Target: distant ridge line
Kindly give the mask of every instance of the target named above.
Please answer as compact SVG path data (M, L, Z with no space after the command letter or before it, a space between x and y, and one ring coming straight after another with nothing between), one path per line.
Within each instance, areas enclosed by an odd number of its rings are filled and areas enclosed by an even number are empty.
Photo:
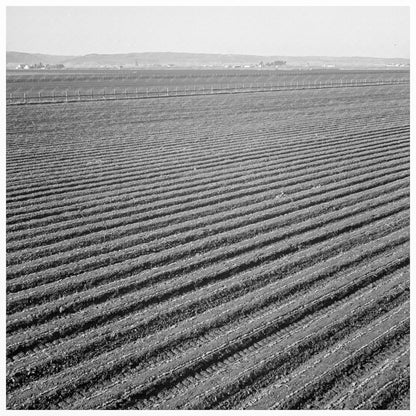
M138 67L149 66L195 67L251 65L258 65L262 62L267 63L278 61L285 61L287 67L332 67L369 68L395 66L407 67L411 64L409 59L401 58L348 57L312 56L282 56L278 55L270 56L242 54L218 54L175 52L148 52L117 54L89 54L80 56L68 55L56 55L37 53L29 53L14 51L6 51L6 64L9 69L21 64L31 65L40 63L47 64L62 64L70 68L78 68L114 66Z

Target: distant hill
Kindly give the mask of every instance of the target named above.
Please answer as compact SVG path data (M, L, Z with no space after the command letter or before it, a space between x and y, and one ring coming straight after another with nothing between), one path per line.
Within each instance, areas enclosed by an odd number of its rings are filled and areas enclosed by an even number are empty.
M6 51L6 62L7 66L12 65L17 65L22 63L31 65L41 62L45 64L56 64L61 63L64 61L68 61L76 57L74 56L61 56L57 55L37 54L28 53L20 52Z
M122 66L127 67L164 67L168 66L177 67L243 66L255 65L261 62L286 61L285 67L290 68L324 67L339 68L366 68L405 67L409 66L409 59L395 58L347 57L321 57L311 56L303 57L281 56L242 55L232 54L208 54L164 52L151 52L120 54L91 54L80 56L65 56L41 54L36 54L8 51L6 55L7 68L14 68L19 64L27 64L31 65L41 62L45 64L63 64L68 68L93 68Z

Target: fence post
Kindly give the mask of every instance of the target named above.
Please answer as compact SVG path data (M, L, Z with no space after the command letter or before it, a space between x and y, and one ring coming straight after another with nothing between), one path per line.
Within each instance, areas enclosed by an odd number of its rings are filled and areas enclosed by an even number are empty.
M65 102L68 102L68 92L66 89L65 94Z
M24 103L26 103L26 94L24 91Z
M149 95L149 91L147 87L146 89L146 97L150 96Z
M41 101L41 92L39 92L38 95L38 100L40 104Z
M10 93L10 103L13 103L13 93Z

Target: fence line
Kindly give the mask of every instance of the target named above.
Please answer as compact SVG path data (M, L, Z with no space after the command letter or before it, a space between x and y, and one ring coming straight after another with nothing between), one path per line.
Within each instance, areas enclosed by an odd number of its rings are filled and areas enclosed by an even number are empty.
M117 91L116 88L99 90L77 90L68 92L68 90L55 95L54 90L43 95L41 91L34 95L30 95L25 92L19 95L9 93L7 97L7 105L42 104L94 101L117 100L140 99L202 95L248 93L293 90L356 87L405 84L409 84L409 79L377 80L356 79L346 80L334 80L321 81L317 80L313 82L296 81L286 82L276 85L264 83L248 84L220 85L184 87L161 87L155 90L147 88L139 91L137 87L133 90L126 89Z

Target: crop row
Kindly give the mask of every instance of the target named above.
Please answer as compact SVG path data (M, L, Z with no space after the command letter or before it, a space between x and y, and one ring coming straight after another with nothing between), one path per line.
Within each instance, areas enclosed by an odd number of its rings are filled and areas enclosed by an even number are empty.
M324 127L319 129L315 126L315 132L308 129L302 130L290 128L284 132L269 132L262 134L261 139L253 133L239 139L245 139L250 143L243 146L239 145L239 153L232 152L232 145L238 145L238 138L228 137L225 144L222 140L214 147L210 137L209 148L202 154L194 144L189 150L177 144L169 158L166 154L166 143L163 144L163 159L160 147L155 146L147 151L147 163L137 148L132 148L130 157L117 155L121 150L107 150L106 155L117 159L117 166L100 166L99 172L90 173L93 166L82 166L73 172L76 176L72 179L68 171L62 181L57 181L56 176L58 172L54 172L54 177L50 174L44 174L43 183L38 180L34 183L22 184L18 187L14 186L12 181L8 180L7 198L12 202L12 197L25 195L34 190L40 193L51 190L63 190L70 185L80 188L83 184L103 182L106 178L111 179L115 174L119 175L123 171L123 179L129 179L128 175L137 174L137 168L140 167L140 174L142 178L159 176L173 173L177 174L186 169L196 168L200 169L209 167L215 161L219 167L222 162L233 163L236 159L239 163L243 154L254 157L264 151L264 145L268 144L273 149L280 149L285 154L291 148L296 149L311 148L322 146L329 140L325 136L331 133L331 143L345 135L345 126ZM386 128L392 132L406 131L406 127L397 123L401 121L396 119L397 127L393 126L391 122L381 122L373 121L369 124L367 133L360 132L365 137L370 137L376 133L385 133ZM349 128L349 136L357 135L353 128ZM97 153L90 156L97 158L103 156ZM178 155L178 150L182 151Z
M276 242L275 230L279 229L279 241L317 227L321 227L334 221L349 217L379 207L398 202L402 199L408 197L408 189L400 190L387 195L383 193L363 199L363 197L355 199L350 196L334 201L340 205L334 210L334 202L320 205L314 210L309 207L298 212L294 216L290 215L262 220L260 226L256 223L247 226L242 223L237 233L230 235L228 231L220 233L213 233L213 237L203 238L191 243L179 246L181 250L166 248L158 250L161 254L153 255L147 260L145 254L134 254L137 261L143 263L142 270L171 263L173 258L176 262L198 252L199 257L204 253L211 257L209 252L213 249L217 250L223 245L235 247L236 254L241 252L241 243L249 250L265 247L268 241ZM40 285L25 291L19 291L16 295L10 294L7 305L9 312L24 309L30 304L37 303L46 299L54 299L54 294L60 297L65 293L65 287L60 284L62 290L56 291L56 284L48 284L51 290L47 290L48 286ZM112 295L126 293L132 290L131 284L123 287L127 280L123 278L124 282L117 279L113 284L106 284L104 294L101 289L93 290L95 302L102 298L106 299ZM35 279L42 278L42 274L47 276L43 278L61 280L67 277L73 278L75 274L73 270L68 276L62 273L69 269L58 267L35 273ZM122 251L115 259L109 258L112 265L130 260L128 252ZM75 311L77 304L91 302L84 292L81 300L72 298L70 310ZM88 267L82 263L82 273L86 274ZM206 257L199 267L209 265ZM99 263L94 266L103 273L102 267ZM53 302L56 309L64 307L58 303ZM46 317L46 311L38 310L42 315ZM263 234L262 238L257 237L259 233ZM169 257L169 251L174 252ZM147 266L146 260L151 263ZM129 279L134 284L135 280ZM254 247L250 240L254 241ZM89 286L93 285L89 280ZM218 257L213 257L218 261ZM49 274L53 275L48 278Z
M178 216L179 224L174 221L175 216L162 217L162 221L154 220L132 223L127 226L113 227L107 223L105 230L96 232L93 227L87 228L88 234L77 238L69 235L66 243L49 245L43 249L39 247L39 239L35 246L33 239L29 240L34 247L29 251L27 244L23 253L27 260L32 251L35 260L30 263L24 263L19 251L8 254L8 266L17 263L22 265L8 268L8 280L19 276L19 270L26 274L31 272L31 264L36 268L32 271L38 271L42 269L42 265L50 267L67 263L66 258L70 261L79 260L91 256L103 254L113 250L123 249L127 251L129 247L136 246L135 252L139 252L137 244L142 243L148 243L157 238L159 243L143 246L143 254L158 251L157 247L172 247L175 241L181 244L221 232L234 229L240 226L252 224L290 212L290 208L296 202L300 208L306 205L311 208L317 203L327 202L331 197L345 196L353 192L359 192L365 189L370 190L380 184L400 188L402 184L398 180L403 177L403 167L396 173L391 171L388 180L385 176L385 168L379 172L378 179L374 180L370 179L358 186L350 185L348 180L355 167L359 168L360 163L350 164L351 170L338 168L340 172L347 171L343 174L339 173L330 177L320 174L324 179L310 189L309 183L314 184L313 179L301 181L295 180L292 186L290 180L281 189L280 194L273 193L271 198L250 204L248 200L242 208L236 207L231 211L225 212L214 210L214 214L207 213L202 211L198 219L187 220ZM331 190L335 178L345 186L341 189ZM170 225L162 229L157 228L161 221ZM355 184L363 170L356 169ZM84 251L80 254L79 247L85 247ZM74 233L79 234L81 229L76 228ZM264 190L270 195L273 189ZM55 232L56 239L59 239L59 233ZM385 156L388 160L392 163L391 157ZM172 233L174 237L166 240ZM52 263L56 257L58 263ZM406 184L406 180L402 179L402 183ZM60 253L58 258L54 253ZM44 259L45 255L49 258Z
M388 177L381 175L376 179L372 179L350 185L348 182L340 181L344 186L343 188L317 187L325 192L311 194L308 190L297 192L289 197L284 194L276 198L254 203L248 203L245 207L239 208L223 213L207 214L201 213L200 218L177 223L175 221L175 217L162 220L162 227L156 228L158 221L148 224L144 221L139 229L133 225L112 229L110 241L107 235L107 230L82 237L73 239L68 239L67 243L56 243L43 248L36 248L8 255L8 265L38 259L35 264L43 264L47 261L53 259L54 253L61 253L60 264L67 258L71 261L81 259L92 253L101 254L108 252L109 246L116 250L140 244L147 244L144 248L144 254L158 251L158 247L170 247L210 236L219 232L231 231L241 225L249 225L307 208L316 209L317 204L327 205L333 199L348 197L355 193L355 198L364 198L367 191L371 197L384 187L386 191L393 191L406 187L409 179L399 174ZM14 268L8 267L8 278L10 279ZM26 271L30 271L30 262ZM85 248L80 252L81 247ZM52 262L47 263L53 266Z
M313 382L319 383L321 377L326 374L328 383L328 373L339 382L344 375L343 371L347 372L345 367L338 368L334 366L329 370L320 372L319 364L324 362L324 370L330 365L328 357L332 358L337 356L336 352L342 351L341 356L345 357L345 350L349 352L348 359L352 359L349 349L355 351L353 342L359 339L358 344L364 343L362 339L369 331L380 329L384 332L380 340L383 346L389 346L402 336L406 343L406 333L408 329L405 322L398 333L391 330L385 331L381 324L387 325L389 316L385 316L368 325L377 315L376 311L366 309L369 316L359 315L348 315L344 322L338 322L336 335L333 326L331 331L322 331L312 334L317 345L308 342L306 351L302 351L305 345L298 346L294 351L289 351L286 363L275 359L281 354L272 354L276 350L270 348L245 357L230 369L230 379L218 381L225 369L225 365L220 374L215 374L203 384L199 383L197 391L186 390L180 395L175 394L174 401L167 398L163 400L153 399L154 403L152 407L147 404L147 408L197 408L201 409L212 408L238 408L240 401L261 384L269 383L275 378L277 394L284 394L288 391L296 392L299 396L309 386L308 394L317 385L299 379L301 374L312 377ZM351 329L338 325L347 321L358 333L349 334ZM267 404L271 407L279 409L295 407L292 399L292 407L275 404ZM397 309L392 314L401 309L400 304L393 302ZM369 351L365 351L363 359L368 359ZM269 408L258 404L255 408ZM351 366L359 364L354 360ZM295 398L305 400L305 396ZM287 352L287 348L282 348L283 352ZM331 389L326 384L327 392ZM319 391L314 392L319 398ZM338 364L346 364L345 360ZM313 358L306 359L313 354ZM293 383L292 378L298 381Z
M337 224L331 224L318 232L314 230L301 237L289 239L278 249L272 246L254 253L240 254L238 260L232 259L213 265L193 274L185 274L182 278L182 283L175 279L178 285L172 288L168 279L173 279L168 271L170 267L161 268L158 274L149 273L149 279L156 278L161 282L159 290L164 290L165 294L163 298L153 297L151 289L149 301L138 296L137 291L114 299L109 298L107 302L91 306L69 315L61 317L57 317L51 321L16 333L8 337L8 355L12 356L21 351L27 350L37 344L53 341L58 334L62 337L78 333L98 326L104 323L118 320L124 316L152 306L151 299L155 305L170 298L187 293L191 295L198 289L207 294L203 289L214 283L223 284L225 289L233 280L238 282L238 275L242 272L249 273L249 281L246 289L251 287L250 279L267 285L267 279L261 280L252 274L260 267L265 267L266 261L280 260L286 270L296 266L311 264L319 259L328 258L337 253L338 251L389 233L389 229L379 229L384 219L375 217L372 224L362 227L366 222L351 224L349 220L343 220L348 224L344 230L340 229L333 233L333 238L328 240L331 236L331 229L337 229ZM151 325L143 311L141 315L144 320L140 333L136 330L136 335L146 335L161 324L166 326L189 316L189 312L198 313L192 306L187 309L188 313L183 314L183 308L180 303L178 310L166 315L160 312L156 314L156 321ZM391 223L390 227L394 230L401 229L407 213L399 214L392 217L397 224ZM299 250L298 243L304 244L304 250ZM402 231L400 239L407 238ZM310 234L311 239L308 244L306 239ZM331 245L325 249L325 242ZM8 321L8 331L12 329ZM286 256L292 254L293 260ZM152 308L150 308L150 318L152 315ZM351 233L354 228L359 228Z
M323 383L333 383L341 377L345 376L349 366L358 366L360 360L368 360L371 353L378 353L389 345L388 341L396 347L395 343L401 341L405 346L409 341L409 319L408 315L409 302L401 305L383 321L382 325L374 323L366 330L361 331L357 334L353 333L349 340L348 348L345 348L346 341L342 341L341 345L336 345L331 349L325 351L302 366L295 372L291 374L281 382L273 386L273 394L269 394L262 402L257 402L256 408L283 409L295 409L305 402L307 398L314 394L318 395ZM402 337L394 337L397 331L402 331ZM311 367L314 371L308 371Z
M121 379L117 378L110 384L106 383L101 392L105 396L114 396L118 393L127 399L121 406L127 407L131 401L146 397L153 391L159 391L158 398L163 395L165 389L184 381L188 376L187 384L192 386L192 392L201 383L201 379L210 381L211 377L222 377L225 368L234 367L236 360L240 360L245 357L252 357L255 350L261 350L268 347L276 351L275 344L283 341L279 331L304 317L308 314L316 312L316 308L327 306L325 295L325 289L322 296L317 299L315 291L300 298L305 302L303 307L297 309L297 301L289 307L290 312L286 314L284 304L274 310L274 314L263 317L263 325L252 328L245 328L237 327L234 334L228 334L225 338L219 337L195 350L188 350L186 354L175 355L170 359L161 361L154 366L148 366L141 372L133 371L127 376L123 374ZM332 304L340 293L332 288L330 298ZM100 397L101 406L106 407L106 401ZM333 339L335 330L330 332L329 336ZM308 296L315 299L308 303ZM367 318L370 319L371 315L367 309ZM316 334L316 326L311 333ZM392 302L389 306L393 307L396 302ZM177 396L177 391L173 391L173 395ZM141 385L140 380L147 380ZM202 390L207 391L207 386ZM329 330L326 324L325 330ZM300 332L304 336L305 331ZM379 312L374 308L375 313Z
M372 264L366 266L372 271L368 274L357 273L355 280L348 274L342 279L337 279L335 283L331 281L324 288L320 288L316 291L309 292L305 295L296 298L287 304L288 312L286 325L308 315L313 311L333 303L336 300L342 299L359 289L381 278L389 269L393 270L409 256L406 249L401 260L397 252L385 257L382 261L385 265L380 267L381 275L370 268ZM37 381L31 389L23 389L23 394L28 394L36 400L36 390L43 391L42 400L52 400L50 394L59 395L59 388L69 382L75 384L73 376L77 374L89 382L93 381L90 374L86 374L85 369L89 372L104 371L107 375L107 370L97 363L97 359L104 359L107 367L113 365L109 358L100 356L91 360L81 374L76 366L59 373L58 377L48 377L41 382ZM230 334L225 337L226 342L219 347L219 338L214 339L213 343L218 346L212 350L209 343L204 346L211 359L218 358L219 351L226 352L230 349L238 348L238 350L247 343L251 344L254 339L264 339L266 327L276 331L275 327L278 322L284 327L286 314L280 308L272 311L278 321L274 322L271 316L263 316L264 328L257 323L254 333L249 332L247 325L236 328L242 337L240 342L238 336L235 342L231 343ZM207 357L200 348L196 350L194 348L183 357L183 363L188 369L193 366L192 355L202 355L204 362ZM178 358L170 362L162 362L162 366L169 367L178 364ZM176 378L181 376L177 369L172 373L171 369L165 374L170 374ZM159 370L152 373L157 374L157 380L163 379L163 374ZM117 384L116 388L121 389L124 393L128 392L122 384ZM124 358L118 353L117 355L113 354L119 360ZM150 390L151 384L146 382L146 389ZM149 369L145 378L149 381ZM63 375L69 371L68 377ZM138 352L137 347L132 351ZM136 384L136 388L141 387Z
M205 409L404 408L409 398L410 199L409 188L409 99L406 88L379 88L356 91L259 93L246 97L188 97L149 101L145 107L129 102L69 105L13 107L7 109L7 246L6 317L7 407L13 409Z
M155 316L162 311L166 318L176 315L186 309L195 311L192 316L185 314L186 320L177 321L173 335L171 326L159 332L143 337L143 344L140 349L145 356L147 364L154 354L162 358L169 346L178 348L178 343L185 344L189 348L195 345L194 338L204 335L204 340L214 339L218 334L218 329L234 328L245 316L252 320L273 308L276 302L304 293L315 285L330 279L338 272L350 270L361 263L396 249L407 240L402 231L391 231L384 237L371 236L375 239L352 248L347 253L341 250L338 254L332 250L323 251L323 243L316 248L322 251L321 259L326 259L324 267L321 263L313 265L304 265L294 274L290 270L292 264L308 258L308 253L303 251L283 260L278 259L265 266L261 266L239 274L230 280L228 286L218 283L211 285L207 293L204 289L188 294L182 295L167 302L162 302L149 310L148 314ZM150 324L149 320L139 321L134 313L111 323L107 323L68 339L62 338L58 344L52 344L44 349L36 348L36 361L31 354L19 359L15 359L13 380L17 380L20 373L26 374L28 364L32 366L30 375L41 374L45 371L58 370L87 359L93 355L114 349L136 340L138 335L137 329L139 325L145 326ZM253 287L252 280L253 273L257 273L258 277Z
M372 179L376 174L373 177L360 179L349 184L352 189L346 189L340 192L338 186L334 187L337 192L330 193L326 198L316 198L322 203L329 202L332 196L333 197L337 198L349 195L353 191L371 190L374 187L384 185L388 185L391 178L389 178L389 181L383 182L383 175L379 175L381 178L366 184L360 188L354 187L357 183L362 184L365 179ZM7 288L9 292L16 292L27 288L45 284L55 280L52 275L51 277L46 279L48 271L44 272L46 280L42 280L38 274L35 274L31 280L25 276L9 281ZM158 254L158 253L148 255L148 259L153 262L158 258L166 258L167 254L171 253L170 258L179 253L182 252L185 246L181 246L177 249L173 248L166 252ZM283 215L287 215L292 212L296 212L297 205L295 200L288 205L277 211L278 214ZM72 276L67 280L74 289L78 286L82 288L88 280L88 285L91 286L93 281L90 279L94 275L90 275L90 278L84 282L83 284L81 280L79 285L76 285L77 278ZM118 265L125 276L131 266L129 264L133 265L131 261L125 261ZM301 209L309 208L313 206L316 200L309 201L311 202L305 201L298 207ZM104 276L99 277L103 271L102 267L100 271L94 279L99 285L101 281L105 281ZM205 240L210 239L214 242L216 239L215 232L211 237L208 235ZM404 173L396 177L396 181L401 178L404 179L407 173ZM275 216L271 215L263 219L271 221ZM196 251L192 243L188 244L188 245L194 253ZM249 221L247 225L255 230L256 226L255 222L251 226ZM315 196L320 194L319 190L316 191ZM61 284L65 284L65 280L61 279ZM107 266L111 271L111 265ZM231 238L231 235L226 233L225 236L229 235ZM279 221L278 216L276 221ZM134 264L138 265L135 261ZM341 185L338 182L337 185ZM401 188L399 185L397 188ZM134 271L134 268L130 270ZM169 257L167 259L169 262Z
M117 157L118 162L127 163L127 165L138 158L142 161L144 157L152 160L157 155L161 154L161 160L166 162L166 157L174 162L176 160L171 157L179 157L180 161L184 164L182 152L185 151L185 157L201 158L202 155L198 151L202 138L204 145L209 149L216 150L217 157L225 152L232 156L232 144L236 144L240 135L247 140L245 146L249 143L253 144L262 141L266 141L270 142L273 137L284 137L286 132L295 142L299 142L305 134L310 134L310 137L316 134L321 134L330 129L339 130L344 126L344 132L351 130L353 131L358 128L346 117L338 123L325 120L319 122L315 119L314 124L302 122L305 126L300 126L298 131L301 135L298 140L294 134L295 130L292 123L288 123L286 130L279 129L275 126L267 131L262 127L260 133L255 129L249 127L248 132L244 132L240 129L236 132L225 133L223 126L214 128L213 133L212 125L208 134L204 130L192 132L173 129L170 134L178 134L180 131L185 137L182 136L180 142L176 139L172 144L173 155L169 156L169 145L166 137L160 138L160 133L156 142L149 144L149 148L145 148L141 149L141 140L125 140L126 144L121 143L119 138L116 143L111 142L110 138L102 137L102 129L100 129L101 134L99 139L93 138L90 143L83 138L83 142L77 146L73 143L69 149L65 148L60 149L60 144L52 141L53 147L50 148L57 154L50 154L49 150L41 147L39 157L48 157L45 167L39 162L35 167L30 162L31 174L33 178L33 169L39 170L44 176L46 172L50 172L55 162L62 171L62 172L52 169L56 176L64 174L68 176L68 167L72 171L76 172L80 169L85 170L92 167L85 163L89 160L93 161L97 158L109 159L110 154L112 161L114 157ZM378 128L375 122L379 122L381 126L386 125L397 126L406 125L405 119L403 115L397 115L393 118L386 114L385 119L374 120L374 116L367 121L370 128ZM8 175L9 181L16 176L16 172L12 170L22 165L22 161L14 161L8 158ZM359 115L352 114L352 120L356 122ZM75 159L68 152L76 152ZM189 134L191 141L188 143L186 138ZM81 155L76 149L82 148ZM228 140L224 144L224 135ZM125 149L123 151L123 146L130 146ZM101 168L108 169L107 165ZM186 155L190 152L193 152L188 156ZM217 129L218 133L214 133ZM168 155L164 154L168 151ZM106 146L100 151L103 146ZM55 161L49 159L55 159Z
M359 214L365 215L366 208L374 210L382 217L385 211L393 213L407 209L408 199L405 191L400 191L391 197L383 195L371 203L367 201L359 202L356 208L352 209L348 206L333 212L329 210L319 213L320 219L313 217L309 218L309 212L305 213L303 220L294 225L284 222L289 218L272 218L264 222L262 228L255 224L240 228L236 237L226 231L223 236L217 235L179 246L171 249L167 249L155 254L131 256L117 263L117 277L123 272L125 278L140 271L165 266L175 269L175 264L180 265L185 260L185 269L188 273L192 270L207 266L220 260L233 259L242 253L253 252L254 255L260 250L279 241L286 242L290 237L301 239L298 233L304 233L334 222L346 219ZM62 294L69 290L69 294L78 287L82 289L84 285L83 281L88 282L88 287L97 286L103 281L111 282L119 279L110 278L114 268L111 264L88 272L82 272L77 275L73 273L66 277L59 278L54 271L51 276L48 269L43 272L43 280L44 284L40 285L42 274L36 273L31 279L29 275L16 279L15 288L32 287L38 287L39 293L44 293L48 286L54 292ZM29 295L33 298L37 291L30 290ZM199 255L190 262L186 257ZM144 286L142 277L140 286ZM181 266L176 268L177 271L181 270ZM221 248L224 244L227 248ZM47 282L57 282L52 284Z
M219 168L225 168L224 173L233 172L233 169L237 168L237 173L241 168L242 164L249 163L249 166L255 167L256 163L266 163L273 160L276 163L299 160L307 160L309 155L315 155L319 154L319 150L334 151L333 147L339 140L341 148L352 147L354 143L358 143L360 147L365 149L366 143L362 140L366 138L375 144L375 137L381 139L385 137L389 139L388 135L396 133L398 135L407 133L409 128L402 128L395 131L382 130L383 132L375 132L364 135L358 134L350 138L350 142L345 142L345 138L339 138L331 142L315 146L307 145L302 146L302 149L293 149L292 152L283 150L279 151L279 147L275 144L269 146L268 153L262 148L257 155L254 149L249 153L242 152L236 155L231 159L229 157L219 164L202 165L196 164L192 166L181 165L181 168L176 169L174 176L169 172L155 174L154 172L144 175L141 168L139 176L136 168L129 173L123 170L121 175L119 170L115 176L96 180L102 182L99 187L95 184L94 194L103 191L108 193L114 188L122 183L129 188L133 181L140 180L141 184L140 189L143 191L149 191L151 186L163 188L170 183L176 185L174 179L184 181L184 174L189 177L189 173L196 176L191 179L207 179L210 177L214 177ZM66 190L74 193L74 196L81 197L85 195L85 191L94 185L94 181L85 185L69 186ZM38 198L37 195L29 192L27 195L20 194L20 201L16 202L18 206L23 205L30 198ZM44 194L40 194L39 203L42 203L48 195L50 196L59 194L56 189ZM294 150L303 150L300 154L295 157L292 155ZM8 200L9 205L13 207L13 201L10 197ZM168 183L164 184L166 176L168 179ZM208 166L209 170L205 170Z
M335 145L339 144L340 150L358 147L364 150L377 144L376 138L387 144L392 142L394 136L408 133L408 128L401 128L397 130L390 129L364 134L357 134L347 142L341 137L336 140L328 141L320 145L308 144L300 149L291 149L281 150L280 146L270 145L266 152L263 147L257 155L254 149L247 153L238 154L232 159L226 159L223 164L226 170L221 170L221 175L239 172L244 174L241 168L242 162L248 162L251 169L256 167L257 163L263 167L272 166L273 161L275 170L277 163L282 163L307 161L312 156L319 156L320 152L324 151L331 154L339 149ZM161 188L165 193L167 185L171 184L175 186L172 190L178 189L174 180L183 180L183 174L179 171L197 173L193 180L197 186L202 178L209 184L209 179L215 179L221 165L210 166L209 175L205 170L202 174L198 173L200 169L205 167L198 164L194 166L182 166L175 170L175 176L168 175L168 182L165 184L165 173L160 177L153 173L149 175L151 182L147 184L141 168L139 176L136 168L131 173L118 171L114 179L105 181L99 186L90 181L85 185L69 186L65 191L71 191L72 197L82 198L88 189L93 188L93 193L102 193L109 194L112 189L121 184L126 188L122 193L128 193L129 189L136 181L136 191L140 190L146 194L152 195L149 191L153 188ZM23 200L18 203L19 207L25 201L36 198L38 204L42 207L42 203L49 200L48 196L60 194L56 189L39 197L35 194L31 193L22 196ZM14 214L13 200L8 199L9 210L8 217L18 214L19 208ZM137 188L138 179L141 185ZM82 202L81 198L76 202ZM59 201L61 205L63 201Z
M390 382L397 379L397 375L406 375L409 364L409 358L410 348L408 343L401 348L396 349L393 354L389 355L377 365L353 383L333 397L325 405L324 409L334 409L341 408L345 409L362 408L369 404L380 392L383 388L386 382Z
M308 170L295 168L288 168L288 173L282 175L278 172L260 179L246 180L246 188L241 184L223 188L217 188L200 193L197 201L193 193L187 194L183 197L171 198L165 201L144 204L138 209L136 199L130 199L126 202L118 202L120 206L116 212L114 211L117 201L106 200L102 201L105 205L100 207L94 206L89 209L83 209L79 206L78 216L71 213L55 220L53 225L50 224L51 217L14 225L15 230L9 230L12 235L8 241L21 238L18 232L27 229L24 234L26 238L51 231L59 231L77 227L77 231L71 231L79 235L82 230L81 226L88 224L88 234L96 229L91 224L107 220L106 225L94 225L100 229L113 226L112 220L117 224L117 219L121 218L121 226L125 221L129 225L138 220L143 221L177 213L182 213L181 218L189 219L184 212L200 208L215 207L223 202L226 206L228 201L239 204L239 200L249 196L259 197L263 200L262 195L266 192L273 190L276 198L276 193L289 192L288 186L294 185L301 186L303 182L309 183L313 186L320 185L330 182L335 172L338 176L347 175L348 162L342 162L320 166L319 162ZM364 170L360 162L366 161L369 168L380 165L386 167L400 161L407 160L406 150L407 144L402 145L398 144L399 149L378 151L374 149L365 154L356 155L356 159L349 161L351 168L359 172ZM64 232L61 237L71 237Z

